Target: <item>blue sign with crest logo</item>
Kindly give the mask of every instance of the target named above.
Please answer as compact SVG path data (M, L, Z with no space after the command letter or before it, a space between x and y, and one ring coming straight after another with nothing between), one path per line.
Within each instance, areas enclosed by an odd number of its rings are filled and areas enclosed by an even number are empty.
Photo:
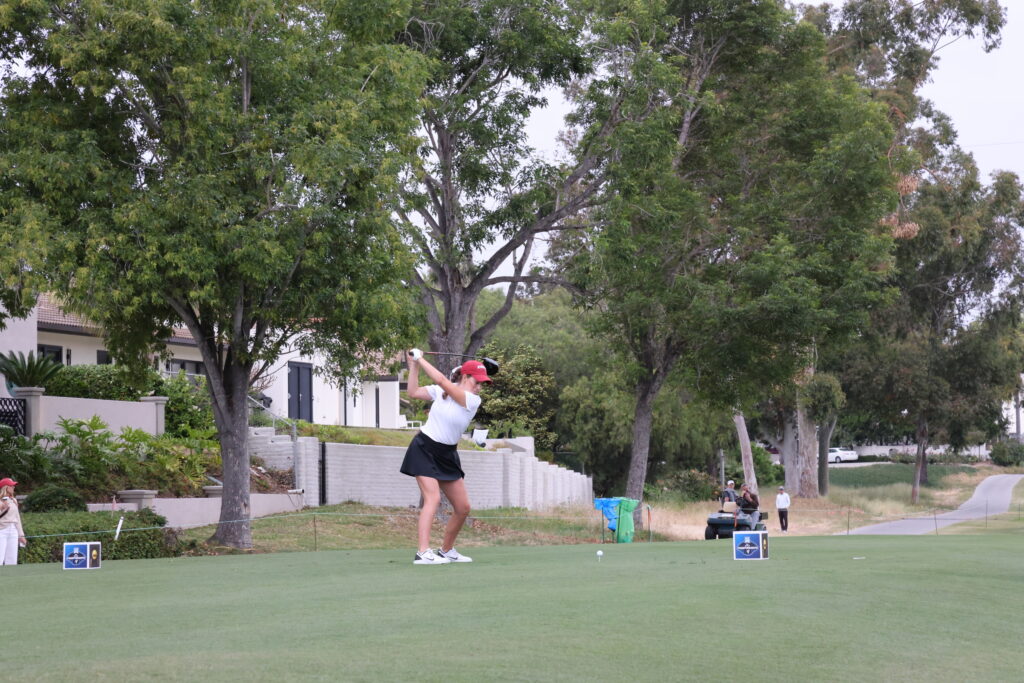
M64 543L63 550L63 569L67 570L82 569L93 569L100 568L102 557L101 542L75 542L73 543Z
M767 531L738 531L733 533L733 549L734 559L739 560L765 560L769 558L768 545L768 535Z

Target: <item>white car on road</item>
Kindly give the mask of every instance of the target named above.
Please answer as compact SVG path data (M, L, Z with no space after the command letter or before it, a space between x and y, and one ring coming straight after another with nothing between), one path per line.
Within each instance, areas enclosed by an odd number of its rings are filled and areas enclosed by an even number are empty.
M851 461L856 461L858 458L858 453L853 450L833 447L829 449L828 458L829 462L836 463Z

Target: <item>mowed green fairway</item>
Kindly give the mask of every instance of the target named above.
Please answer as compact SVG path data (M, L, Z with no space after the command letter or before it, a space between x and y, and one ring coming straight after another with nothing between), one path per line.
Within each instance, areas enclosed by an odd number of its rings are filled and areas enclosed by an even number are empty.
M443 681L548 680L944 681L1019 680L1024 666L1021 639L1024 609L1024 544L1017 534L990 536L773 538L769 561L734 561L727 541L615 545L472 548L475 564L413 567L411 551L345 551L108 562L99 571L64 571L52 564L0 568L0 587L4 600L4 678L8 680L418 680Z

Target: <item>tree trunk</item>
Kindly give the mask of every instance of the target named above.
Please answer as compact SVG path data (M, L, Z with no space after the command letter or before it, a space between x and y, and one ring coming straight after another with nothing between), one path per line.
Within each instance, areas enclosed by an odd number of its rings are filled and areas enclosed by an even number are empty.
M795 425L795 418L788 411L783 421L782 435L762 432L762 437L778 450L780 462L784 469L785 477L785 485L787 490L796 492L797 488L798 476L797 472L798 444L797 431Z
M920 489L920 485L926 482L921 478L926 466L926 454L929 438L929 430L927 420L919 417L916 433L917 448L914 477L912 486L911 503L916 505L919 501Z
M828 495L829 491L829 484L828 455L831 438L837 423L837 417L834 416L818 426L818 486L819 494L823 496Z
M806 410L798 405L797 412L798 454L796 460L796 495L805 498L815 498L819 496L817 467L818 453L816 426L809 416ZM787 473L787 483L789 478Z
M642 502L648 462L649 451L653 420L653 403L662 382L655 380L645 380L638 384L636 391L631 457L625 496ZM637 529L642 528L642 511L639 504L634 512L634 523Z
M429 360L443 373L447 376L453 368L460 366L466 360L459 355L466 353L465 342L466 331L465 320L455 320L453 326L447 330L432 330L429 336L429 347L431 351L437 352L442 355L432 356ZM458 317L457 312L448 318Z
M746 425L744 415L740 412L734 412L733 418L737 433L740 449L741 459L745 481L753 492L757 494L758 488L757 479L753 461L751 445L748 431Z
M219 524L212 540L223 545L244 549L252 548L250 513L250 459L247 446L248 434L248 409L247 402L250 368L233 365L230 357L220 377L215 373L208 373L208 381L213 402L214 416L219 435L223 468L223 491Z

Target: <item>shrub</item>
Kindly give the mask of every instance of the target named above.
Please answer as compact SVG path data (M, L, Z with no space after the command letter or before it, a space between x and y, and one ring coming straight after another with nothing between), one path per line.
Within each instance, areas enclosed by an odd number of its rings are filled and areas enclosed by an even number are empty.
M784 483L785 477L785 471L783 466L772 462L771 455L766 449L753 443L751 447L753 464L759 491L766 491L775 486ZM739 448L735 447L732 452L730 463L726 471L726 478L735 480L737 491L745 477L740 461Z
M64 367L44 384L47 395L112 400L137 401L141 396L151 394L160 383L159 377L152 369L140 377L132 374L124 366L112 365L77 365Z
M645 497L655 500L664 500L668 498L677 498L683 501L702 501L714 498L718 489L718 484L714 478L704 472L693 469L685 469L673 473L657 480L650 486L645 486Z
M87 510L86 502L79 493L66 487L55 484L46 484L34 490L26 497L23 508L27 512L79 511L83 512Z
M20 352L12 352L8 354L0 354L0 373L6 377L7 381L16 386L23 387L45 387L48 381L65 367L59 362L44 356L36 356L34 352L29 352L27 356Z
M113 491L123 488L138 472L138 461L134 453L124 451L105 423L97 415L88 420L61 419L58 423L62 431L43 435L48 440L58 475L62 475L86 496L101 496L105 498Z
M975 456L967 453L948 450L946 451L928 456L928 462L931 464L949 465L960 464L972 464L977 463L979 459Z
M187 437L197 434L216 434L211 402L204 378L198 377L188 377L183 371L174 376L163 380L161 385L156 388L157 393L168 397L168 402L165 408L165 434L176 437Z
M991 449L990 456L993 463L1000 466L1007 467L1018 466L1024 464L1024 443L1013 441L998 441Z
M903 464L914 464L916 461L916 454L902 451L890 450L890 461L894 463Z
M503 372L495 375L486 389L485 399L475 417L481 427L489 429L491 438L514 437L528 435L533 437L538 451L554 451L557 439L553 426L558 399L558 394L553 375L545 369L537 354L528 346L520 345L514 348L489 347L484 351L500 360Z
M116 491L127 488L145 488L158 490L175 495L191 495L199 492L206 481L206 472L221 470L221 463L216 443L209 435L193 434L186 438L155 437L141 430L126 428L116 437L99 418L94 416L91 420L61 420L61 432L44 434L42 438L49 442L54 474L89 498L106 500Z
M222 468L222 463L215 443L201 439L177 439L165 437L158 439L151 439L148 445L149 449L142 464L138 485L148 488L155 489L177 496L196 495L207 482L207 472L218 471Z
M8 425L0 425L0 472L18 481L22 488L26 490L50 480L53 469L51 460L41 441L45 440L42 434L27 438L17 434Z
M67 542L98 541L103 544L102 553L104 560L127 559L141 559L169 557L179 554L179 544L173 530L165 529L166 519L147 509L136 512L49 512L35 513L26 511L23 515L23 525L30 542L19 554L20 561L26 563L61 562L63 553L63 544ZM114 536L118 521L123 514L124 518L123 530L116 542Z

